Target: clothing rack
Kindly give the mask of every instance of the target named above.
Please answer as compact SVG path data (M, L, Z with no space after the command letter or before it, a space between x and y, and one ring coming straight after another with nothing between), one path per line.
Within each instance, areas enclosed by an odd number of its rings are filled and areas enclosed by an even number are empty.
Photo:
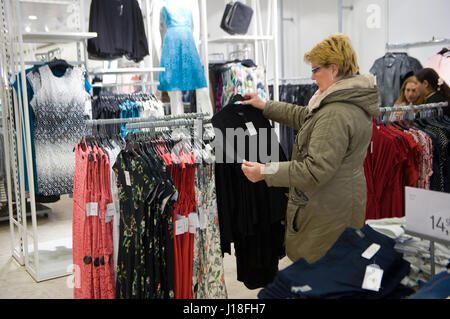
M418 110L418 111L448 106L448 102L440 102L438 103L433 103L417 105L402 106L386 107L380 107L380 111L382 114L389 113L397 111L405 111Z
M159 82L151 81L148 82L144 81L137 81L139 82L135 82L115 83L96 83L92 84L92 87L99 88L105 87L103 88L109 87L128 86L143 86L148 85L155 86L159 85Z
M150 122L130 123L126 124L126 130L130 129L149 128L166 127L185 126L191 126L195 125L197 120L192 120L182 119L180 120L174 120L163 122ZM202 125L206 124L211 123L211 119L201 119Z
M310 77L290 77L288 78L279 78L278 80L282 83L289 82L289 81L297 83L306 82L308 83L306 84L314 83L314 81L310 79L312 78ZM274 79L269 79L268 82L274 82Z
M98 97L98 98L103 99L111 99L124 98L133 99L138 98L153 99L157 99L155 95L152 93L136 92L138 93L129 93L109 94L100 94Z
M435 39L433 36L432 40L409 43L404 43L394 44L386 43L386 50L401 49L407 49L415 47L420 47L438 45L443 45L450 44L450 39L442 38L444 39Z
M184 119L199 118L197 119L207 117L211 114L208 113L184 113L186 114L172 115L168 115L160 117L133 118L118 118L108 119L86 120L86 126L103 125L111 124L132 123L147 122L167 121L179 119Z

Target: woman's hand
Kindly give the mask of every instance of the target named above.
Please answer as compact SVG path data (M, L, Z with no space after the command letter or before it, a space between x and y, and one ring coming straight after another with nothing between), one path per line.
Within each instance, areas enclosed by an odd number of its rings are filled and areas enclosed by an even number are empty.
M248 162L244 160L241 166L242 170L244 174L250 181L254 183L264 180L264 171L265 165L260 163Z
M250 105L254 106L254 107L259 109L264 111L265 103L257 94L258 93L246 93L242 96L246 99L242 101L241 100L241 104Z

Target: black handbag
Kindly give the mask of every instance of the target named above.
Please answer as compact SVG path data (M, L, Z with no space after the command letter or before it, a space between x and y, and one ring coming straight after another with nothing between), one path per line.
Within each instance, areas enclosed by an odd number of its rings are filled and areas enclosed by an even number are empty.
M223 30L230 34L246 34L253 14L253 9L250 7L238 1L227 4L224 12L220 26Z

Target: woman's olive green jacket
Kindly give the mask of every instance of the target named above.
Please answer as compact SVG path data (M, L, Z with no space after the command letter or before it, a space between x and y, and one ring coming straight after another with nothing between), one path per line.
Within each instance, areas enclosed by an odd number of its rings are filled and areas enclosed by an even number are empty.
M366 183L363 164L372 134L372 117L379 115L378 98L378 91L370 77L359 75L338 82L322 94L311 111L306 107L280 102L268 101L265 106L263 115L267 118L289 126L298 130L291 161L278 163L268 163L265 167L265 180L268 186L281 187L289 187L288 202L286 217L286 235L285 239L286 253L292 261L303 258L310 262L316 261L325 255L346 227L360 228L364 225L366 205Z

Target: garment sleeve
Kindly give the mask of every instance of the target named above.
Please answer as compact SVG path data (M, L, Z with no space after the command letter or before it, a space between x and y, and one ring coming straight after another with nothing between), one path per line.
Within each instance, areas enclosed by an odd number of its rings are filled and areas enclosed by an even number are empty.
M307 108L293 104L283 102L271 101L267 101L263 113L266 118L275 121L293 128L296 130L299 130L309 112Z
M335 110L329 110L320 114L311 134L306 156L304 160L300 161L294 160L288 162L272 163L267 163L265 167L265 180L268 186L277 187L294 187L298 190L306 194L314 192L318 188L326 183L333 177L340 166L345 156L350 141L351 131L351 115L344 112L339 112Z

